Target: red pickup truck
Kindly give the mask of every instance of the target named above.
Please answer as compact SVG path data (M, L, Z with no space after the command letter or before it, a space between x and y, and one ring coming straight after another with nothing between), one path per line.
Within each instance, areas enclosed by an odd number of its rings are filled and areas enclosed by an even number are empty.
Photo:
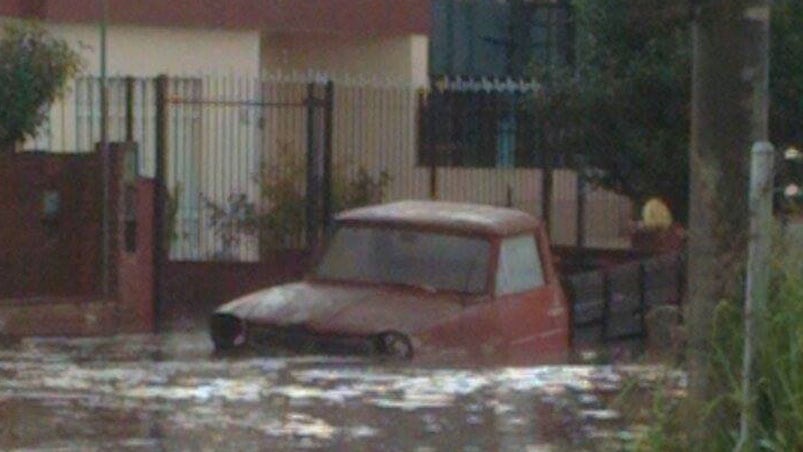
M221 306L211 315L210 335L217 351L252 349L269 352L300 352L334 354L356 354L407 359L523 363L540 363L566 360L570 346L570 312L551 258L548 239L541 222L532 216L517 210L480 205L427 201L406 201L346 211L336 217L336 229L316 266L304 280L255 292Z

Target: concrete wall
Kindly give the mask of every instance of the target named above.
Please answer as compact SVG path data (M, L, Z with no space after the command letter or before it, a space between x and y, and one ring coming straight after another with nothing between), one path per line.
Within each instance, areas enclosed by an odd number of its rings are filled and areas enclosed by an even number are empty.
M228 262L170 262L166 265L163 284L164 292L162 308L159 313L159 322L165 329L173 331L182 331L206 329L210 315L217 306L242 295L274 285L300 279L306 272L309 258L304 251L286 251L267 256L260 263Z
M302 72L310 71L326 73L336 78L347 76L391 79L397 83L408 83L415 86L426 86L428 82L428 38L423 35L412 35L393 37L384 37L370 36L366 37L318 34L275 34L265 34L262 48L263 68L267 74L278 72Z
M162 74L178 77L197 78L205 76L228 76L257 77L260 72L260 31L247 31L169 28L119 25L109 27L107 41L107 62L108 74L111 79L123 77L153 77ZM100 114L100 92L98 87L84 88L79 85L71 88L63 100L53 105L48 123L42 129L38 137L27 142L24 149L39 149L54 152L88 152L100 138L99 122ZM56 36L63 39L82 55L86 64L80 77L98 77L100 73L100 33L97 25L68 24L47 24L47 29ZM110 94L110 122L114 125L123 116L121 90L113 90ZM144 104L153 115L153 91L136 91L135 102ZM122 127L110 127L110 141L124 140ZM142 143L142 156L153 152L151 140ZM145 174L152 175L152 162L142 161ZM148 116L141 127L151 126L153 116Z
M100 244L98 238L100 234L100 198L98 162L93 156L68 155L52 156L44 154L16 154L0 153L0 210L2 217L0 226L0 299L13 297L90 295L96 291ZM45 211L47 203L53 209L48 215Z
M103 296L100 286L101 214L101 191L98 153L73 155L33 154L0 154L0 205L5 213L14 211L17 215L4 215L0 227L0 314L0 336L59 335L91 335L151 331L154 325L153 182L144 178L123 178L121 151L116 145L112 150L112 168L109 191L110 289L108 296ZM125 247L125 204L131 207L136 219L136 248ZM55 216L44 215L49 193L59 193L59 208ZM131 196L126 204L124 192Z
M260 31L242 31L209 29L169 28L115 25L108 28L107 51L109 75L117 75L146 77L161 74L184 76L202 74L231 74L254 76L259 73L260 50ZM87 62L85 73L96 75L100 74L100 36L98 25L62 24L48 24L47 28L55 35L67 41L73 48L78 49Z

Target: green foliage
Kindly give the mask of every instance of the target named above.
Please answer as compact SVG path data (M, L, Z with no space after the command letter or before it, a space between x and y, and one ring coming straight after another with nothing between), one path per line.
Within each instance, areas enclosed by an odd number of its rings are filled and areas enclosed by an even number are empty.
M756 392L759 398L758 429L760 436L757 440L759 448L774 451L803 450L803 302L803 239L785 238L776 245L772 287L767 308L768 314L763 320L765 334L760 348L756 370L758 377ZM714 400L698 401L686 398L678 404L665 405L666 396L659 391L654 399L660 403L653 407L650 426L640 445L642 450L734 450L738 435L742 391L741 370L744 344L742 305L740 300L724 300L716 308L712 338L715 354L711 357L712 381L718 384L722 396ZM691 415L706 426L707 436L704 444L692 444L685 420Z
M226 203L221 205L207 199L206 203L211 212L210 223L223 245L223 253L234 248L244 234L259 237L261 255L265 255L272 250L303 247L306 224L306 213L307 203L305 194L306 172L305 158L302 152L294 152L285 145L277 164L263 166L257 179L261 192L260 202L252 202L243 194L233 194ZM381 202L385 191L391 180L385 170L375 177L363 167L357 165L353 175L347 169L356 167L348 160L333 164L332 185L332 200L334 212Z
M799 148L803 147L803 80L803 71L800 66L803 61L803 31L800 26L803 21L803 2L796 0L775 0L772 6L770 90L771 99L770 118L770 132L773 143L781 150L793 144Z
M46 118L49 105L62 95L67 82L80 71L83 63L78 54L69 48L67 43L52 36L40 26L32 23L12 21L6 24L0 32L0 107L0 150L34 135Z
M690 19L687 2L674 2L662 0L574 0L576 31L576 67L534 66L533 71L545 88L534 103L535 115L544 125L544 145L549 152L566 152L570 164L579 170L592 182L626 196L640 203L651 197L660 197L667 202L676 218L686 222L688 209L688 160L691 88L691 60ZM803 5L797 0L779 0L773 4L773 42L771 62L771 140L777 144L799 142L803 139L800 125L803 121L803 73L798 69L803 56Z
M259 182L261 189L264 210L259 217L259 225L260 249L264 252L273 249L298 248L303 242L306 224L306 199L304 191L306 178L306 171L304 155L300 152L293 152L288 149L284 149L277 164L263 167L261 173Z

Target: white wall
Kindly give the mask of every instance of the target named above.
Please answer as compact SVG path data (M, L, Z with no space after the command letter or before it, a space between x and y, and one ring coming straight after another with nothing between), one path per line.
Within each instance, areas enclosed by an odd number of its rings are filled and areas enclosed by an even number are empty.
M126 26L110 26L107 35L107 67L109 77L133 76L138 77L154 77L160 74L176 76L229 75L258 77L260 65L260 35L258 31L243 31L184 29ZM92 144L99 139L99 132L96 126L92 131L78 129L79 104L85 112L92 111L94 115L99 115L99 92L90 93L77 86L68 91L63 101L55 104L51 110L50 122L37 139L25 144L28 149L47 149L53 151L89 151ZM84 58L85 66L81 77L96 77L100 75L100 39L99 26L85 25L47 24L48 30L56 36L64 40ZM110 116L112 123L123 112L114 110L122 100L113 98L120 93L112 92ZM152 93L137 93L136 102L150 102ZM110 136L114 141L123 138L118 136ZM112 126L111 134L120 133Z
M414 35L394 37L358 37L318 34L272 34L264 36L263 45L263 67L268 74L279 71L296 72L315 71L324 72L333 76L351 76L387 78L397 83L410 83L416 86L425 86L428 80L428 37L421 35Z
M116 141L124 140L124 88L120 78L129 76L150 79L161 74L196 81L176 89L171 85L169 94L174 100L185 99L195 101L227 96L245 80L253 82L260 74L260 31L177 29L129 26L110 26L107 36L107 65L110 81L109 140ZM168 114L167 184L172 196L178 196L179 209L175 220L178 234L171 247L171 257L182 259L198 258L200 251L196 245L205 236L214 244L215 232L207 227L208 219L203 209L206 199L222 204L228 193L212 183L223 175L234 181L230 174L242 162L255 162L258 151L255 127L239 125L234 134L231 130L220 131L213 119L222 109L189 103L175 103L170 106ZM78 84L51 109L50 122L37 139L26 144L26 148L73 152L91 151L100 138L100 94L98 84ZM139 144L140 174L152 177L155 169L155 88L152 82L136 82L134 96L134 138ZM49 31L67 42L85 58L84 77L97 77L100 73L100 39L98 26L48 24ZM253 192L254 188L244 179L229 189L239 192Z
M169 75L208 74L254 76L259 73L260 48L260 31L243 31L165 28L133 26L110 26L107 35L107 48L109 75L152 76L164 73ZM100 31L97 25L74 25L50 24L47 28L55 35L64 39L82 54L88 63L86 73L99 75L100 59Z

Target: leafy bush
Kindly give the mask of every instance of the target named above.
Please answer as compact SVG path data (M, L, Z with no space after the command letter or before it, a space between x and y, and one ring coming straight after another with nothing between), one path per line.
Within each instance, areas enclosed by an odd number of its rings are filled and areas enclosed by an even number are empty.
M760 436L757 441L761 449L780 451L803 450L803 237L786 237L776 245L772 284L765 323L765 329L756 370L758 377L756 390L759 400L757 417ZM743 317L741 301L726 300L719 303L714 322L715 330L712 335L716 352L712 357L713 381L720 385L722 397L701 403L690 399L672 401L659 392L653 397L656 403L652 412L652 423L638 449L650 450L733 450L737 442L742 398L741 378L743 343ZM693 444L690 433L684 428L688 426L687 416L693 416L706 426L705 444ZM709 413L718 413L718 418L712 419Z
M223 254L238 245L243 234L259 237L261 256L273 250L303 247L306 228L306 215L307 203L305 191L306 181L305 155L301 152L293 152L285 145L276 164L263 166L257 178L262 196L258 202L250 201L245 194L237 193L231 195L225 204L219 204L207 199L207 208L211 211L210 222L223 246ZM351 161L343 160L333 163L332 186L332 205L334 212L381 202L391 179L385 170L375 176L359 165L351 176L348 169L355 167Z
M63 94L67 82L81 70L83 63L79 55L71 49L66 42L55 38L39 25L27 22L9 21L0 32L0 107L0 150L8 148L12 145L36 134L38 127L45 121L49 105Z

